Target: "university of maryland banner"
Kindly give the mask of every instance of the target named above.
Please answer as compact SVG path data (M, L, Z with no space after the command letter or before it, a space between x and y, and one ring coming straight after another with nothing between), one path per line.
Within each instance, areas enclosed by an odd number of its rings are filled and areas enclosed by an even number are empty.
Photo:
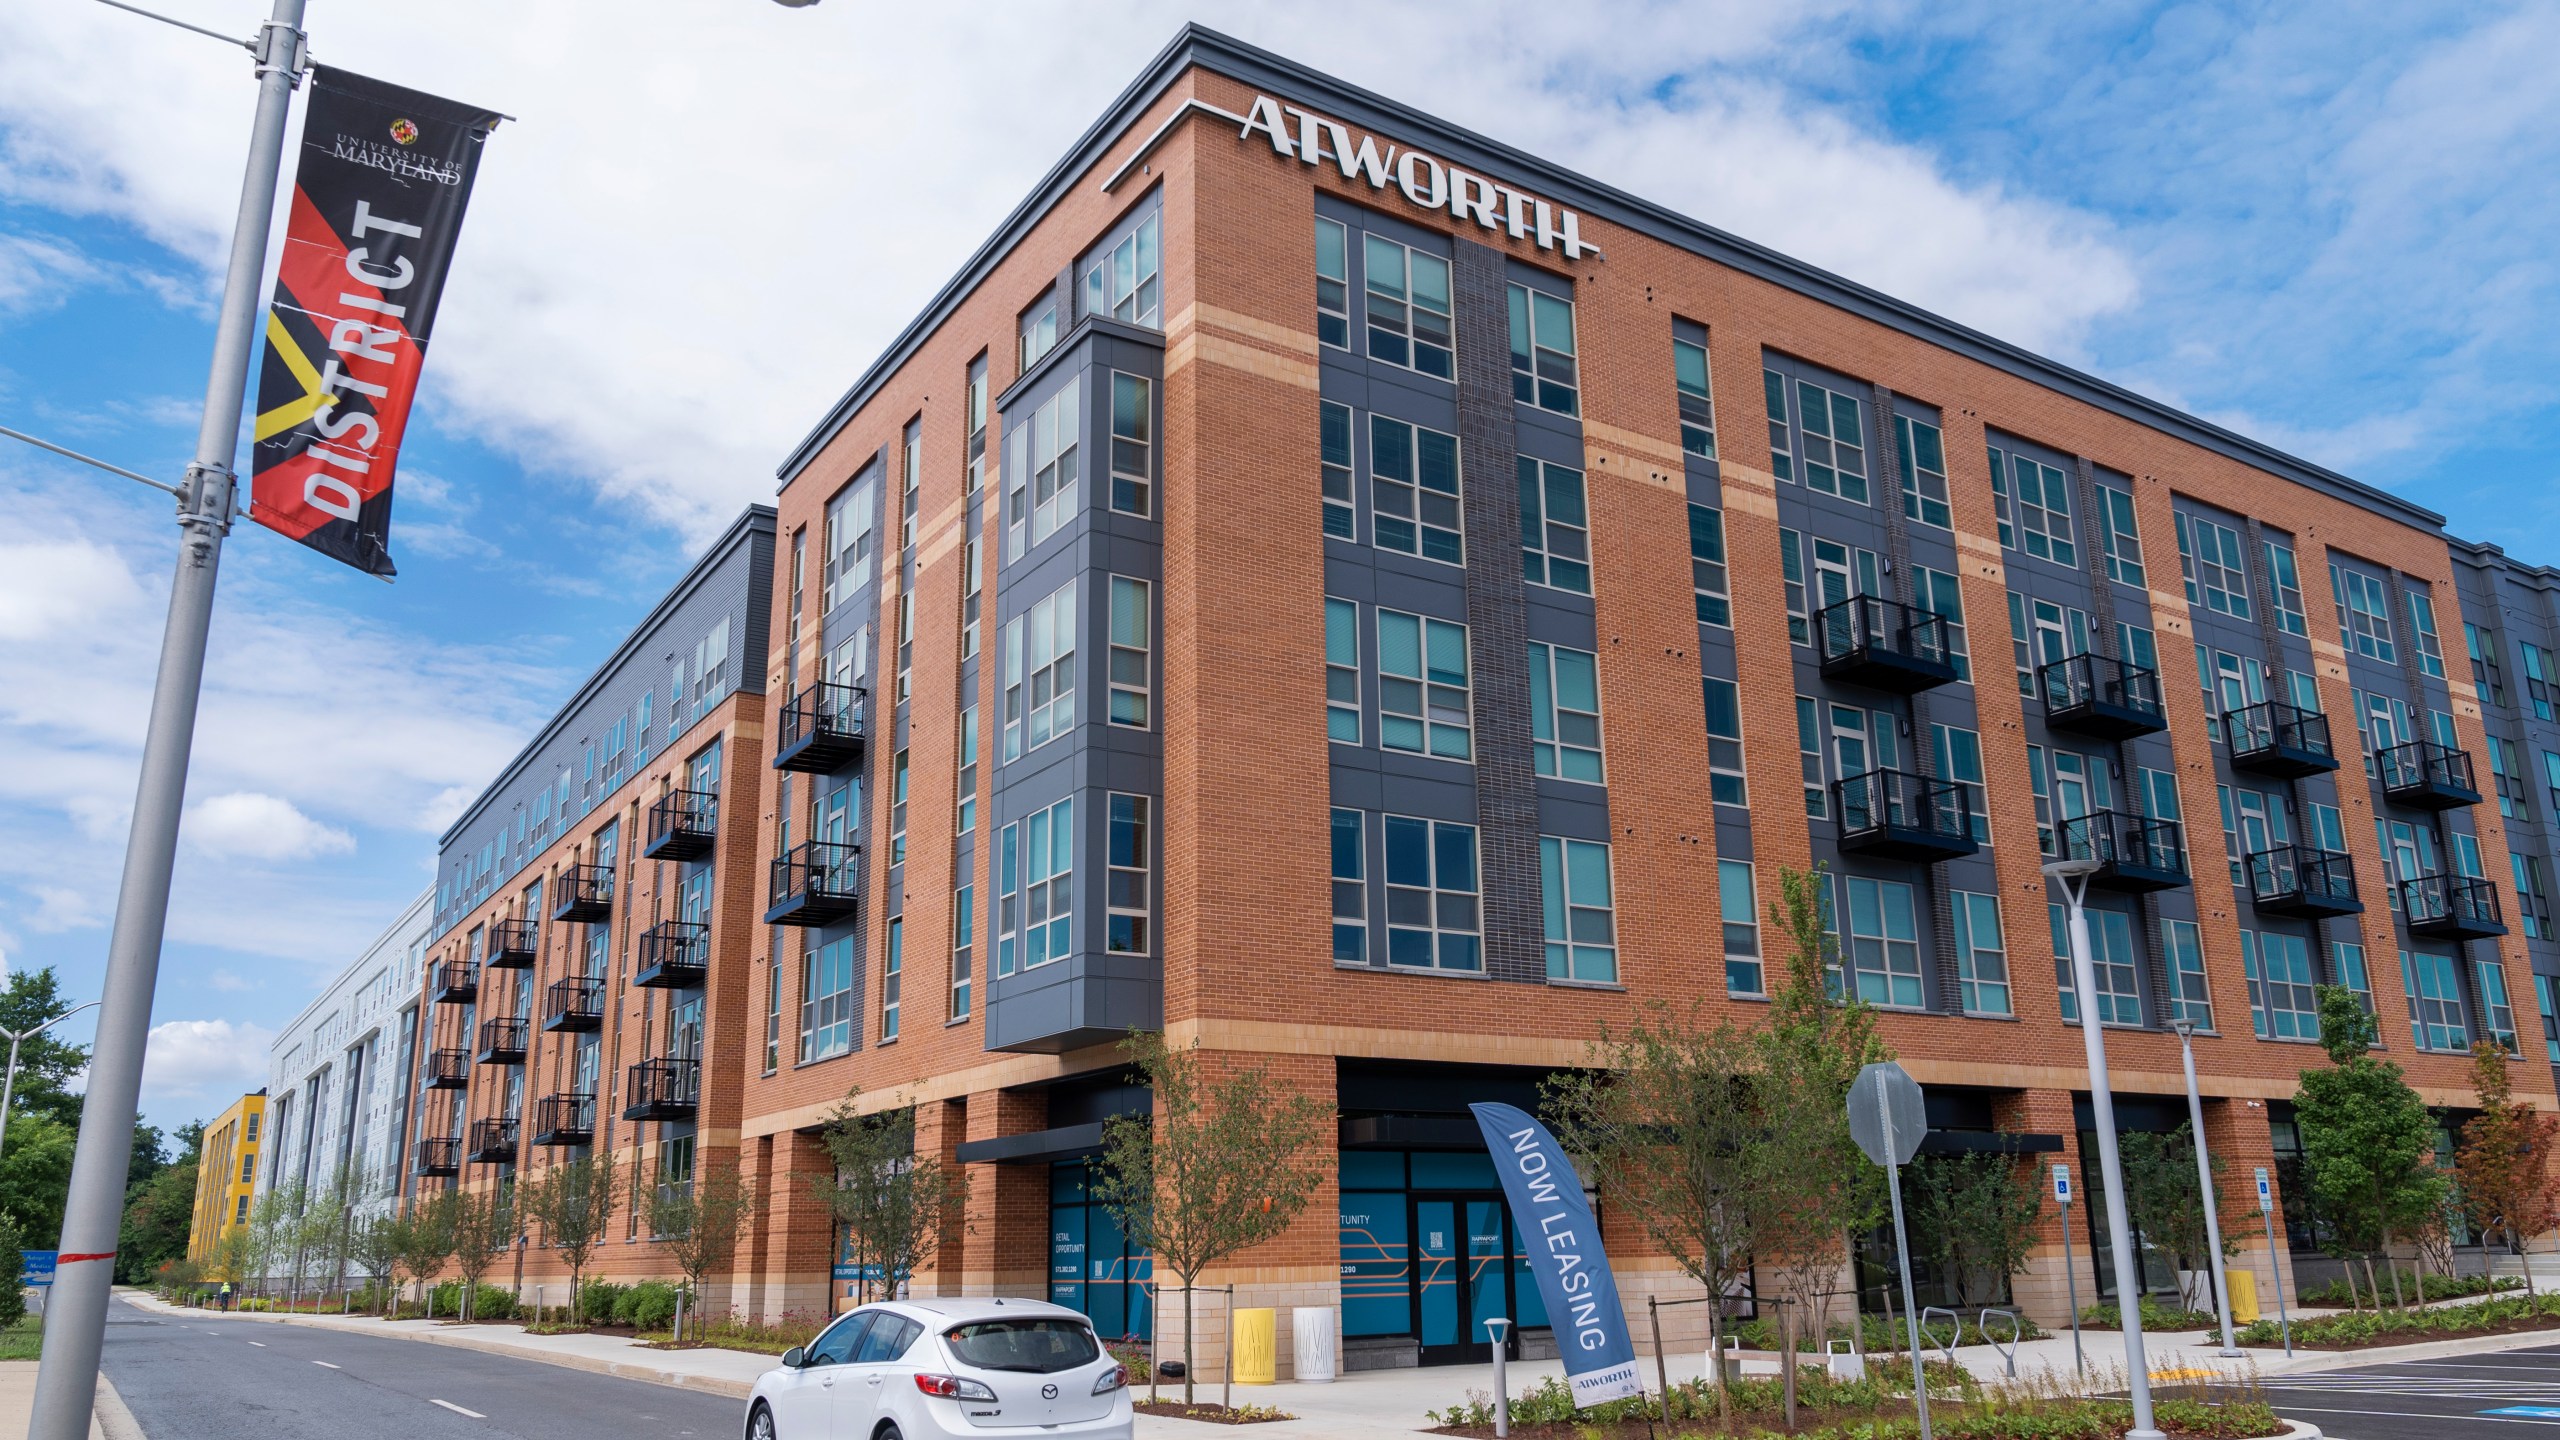
M285 240L269 316L257 399L251 499L253 519L334 558L386 579L396 572L387 547L396 461L439 298L485 140L499 115L324 66L315 66Z

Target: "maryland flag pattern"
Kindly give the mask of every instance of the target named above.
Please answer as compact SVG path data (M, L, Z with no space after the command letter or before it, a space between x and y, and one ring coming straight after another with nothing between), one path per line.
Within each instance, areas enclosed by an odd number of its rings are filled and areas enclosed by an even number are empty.
M389 579L396 571L387 547L396 461L443 284L484 143L499 115L326 67L315 67L288 227L268 321L258 392L251 494L252 519L361 570Z

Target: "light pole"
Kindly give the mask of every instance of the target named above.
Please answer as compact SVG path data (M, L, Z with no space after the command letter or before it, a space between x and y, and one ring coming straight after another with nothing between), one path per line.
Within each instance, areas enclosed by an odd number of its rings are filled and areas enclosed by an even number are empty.
M19 1063L20 1046L26 1040L84 1010L95 1008L100 1002L90 1000L21 1032L6 1032L10 1045L5 1082L0 1082L0 1149L4 1149L7 1124L14 1093L14 1079Z
M2171 1023L2180 1038L2190 1122L2206 1224L2211 1273L2222 1342L2219 1354L2225 1358L2241 1358L2244 1354L2236 1345L2231 1319L2224 1260L2218 1220L2218 1198L2211 1174L2195 1065L2192 1050L2193 1020L2181 1017Z
M2059 887L2066 902L2074 991L2084 1043L2093 1120L2097 1135L2111 1251L2117 1282L2121 1328L2125 1343L2134 1421L2124 1440L2166 1440L2154 1419L2140 1313L2142 1282L2133 1253L2102 1030L2097 1013L2097 997L2084 902L2088 880L2101 864L2096 858L2072 858L2045 863L2041 871Z

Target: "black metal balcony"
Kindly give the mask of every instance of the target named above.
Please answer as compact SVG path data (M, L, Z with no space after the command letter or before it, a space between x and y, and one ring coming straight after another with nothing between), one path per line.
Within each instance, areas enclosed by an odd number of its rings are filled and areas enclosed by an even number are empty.
M610 920L614 890L614 874L609 867L581 864L566 867L559 876L553 918L558 921L591 923Z
M460 1142L452 1138L429 1138L416 1142L415 1171L419 1176L434 1177L454 1177L460 1174Z
M602 1021L604 984L599 978L577 977L554 982L549 988L544 1031L554 1033L593 1032L600 1030Z
M639 1062L629 1068L626 1101L622 1117L629 1120L665 1120L693 1117L698 1103L699 1062L691 1059L662 1058Z
M633 983L639 987L667 988L692 988L701 986L707 977L708 925L667 920L651 927L640 937L638 957L640 966Z
M445 961L434 966L430 986L436 1004L469 1004L476 1000L480 966L470 961Z
M831 773L861 759L865 738L867 693L862 686L821 682L801 690L787 701L782 711L773 765L777 769L817 774Z
M517 1156L518 1122L511 1119L483 1119L472 1123L467 1158L474 1163L513 1163Z
M470 1052L463 1047L433 1049L426 1055L425 1074L425 1089L459 1090L467 1088L471 1059Z
M1959 679L1943 617L1879 596L1854 596L1822 609L1814 620L1824 678L1895 694L1912 695Z
M769 906L763 917L764 923L808 927L824 926L854 915L861 876L861 848L849 842L807 841L771 862Z
M718 799L713 792L682 789L670 792L652 804L649 814L648 837L642 853L645 858L656 860L687 861L709 854L714 846Z
M1834 783L1831 787L1842 852L1898 860L1932 863L1976 853L1979 847L1971 830L1976 804L1969 783L1937 780L1902 771L1878 770Z
M530 918L498 920L489 928L485 965L491 969L530 969L535 962L539 936L538 922Z
M526 1059L528 1022L513 1017L484 1020L480 1026L478 1063L485 1065L521 1065Z
M2401 882L2399 889L2410 933L2417 938L2456 941L2498 937L2508 933L2496 888L2488 880L2440 873Z
M536 1104L532 1143L538 1146L583 1146L593 1143L595 1128L595 1095L576 1093L541 1098Z
M2276 778L2295 778L2337 770L2339 764L2333 749L2326 715L2281 701L2268 701L2226 713L2222 718L2234 768Z
M2260 913L2309 919L2340 917L2362 913L2364 907L2358 893L2349 855L2301 846L2283 846L2247 856L2244 868L2254 903Z
M2483 798L2474 781L2470 754L2429 740L2416 740L2383 749L2377 757L2377 768L2389 802L2417 809L2442 810L2479 804Z
M2182 844L2182 827L2176 822L2109 810L2062 821L2054 827L2059 858L2078 860L2096 859L2100 867L2089 875L2091 884L2121 892L2142 893L2189 885L2190 881Z
M2085 653L2045 664L2037 670L2037 683L2045 706L2048 727L2116 741L2163 730L2167 727L2158 678L2153 670L2100 654Z

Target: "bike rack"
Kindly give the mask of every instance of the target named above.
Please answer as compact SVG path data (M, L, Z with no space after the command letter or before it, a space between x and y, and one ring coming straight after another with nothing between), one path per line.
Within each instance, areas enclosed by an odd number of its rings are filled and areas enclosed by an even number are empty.
M1957 1312L1947 1307L1925 1306L1920 1312L1918 1323L1923 1343L1938 1348L1943 1359L1952 1367L1956 1365L1954 1347L1961 1342L1962 1322ZM1944 1316L1950 1326L1950 1340L1941 1344L1931 1329L1935 1316ZM1919 1384L1922 1371L1920 1358L1915 1356L1915 1386Z
M2000 1352L2005 1359L2007 1379L2017 1378L2016 1362L2018 1348L2023 1332L2023 1323L2015 1311L1997 1308L1985 1308L1980 1312L1977 1324L1984 1341ZM1995 1319L2006 1321L2010 1329L2005 1341L1993 1333L1992 1325Z
M1826 1366L1833 1380L1845 1382L1861 1380L1867 1375L1864 1356L1856 1352L1853 1341L1846 1340L1827 1340L1826 1345Z

